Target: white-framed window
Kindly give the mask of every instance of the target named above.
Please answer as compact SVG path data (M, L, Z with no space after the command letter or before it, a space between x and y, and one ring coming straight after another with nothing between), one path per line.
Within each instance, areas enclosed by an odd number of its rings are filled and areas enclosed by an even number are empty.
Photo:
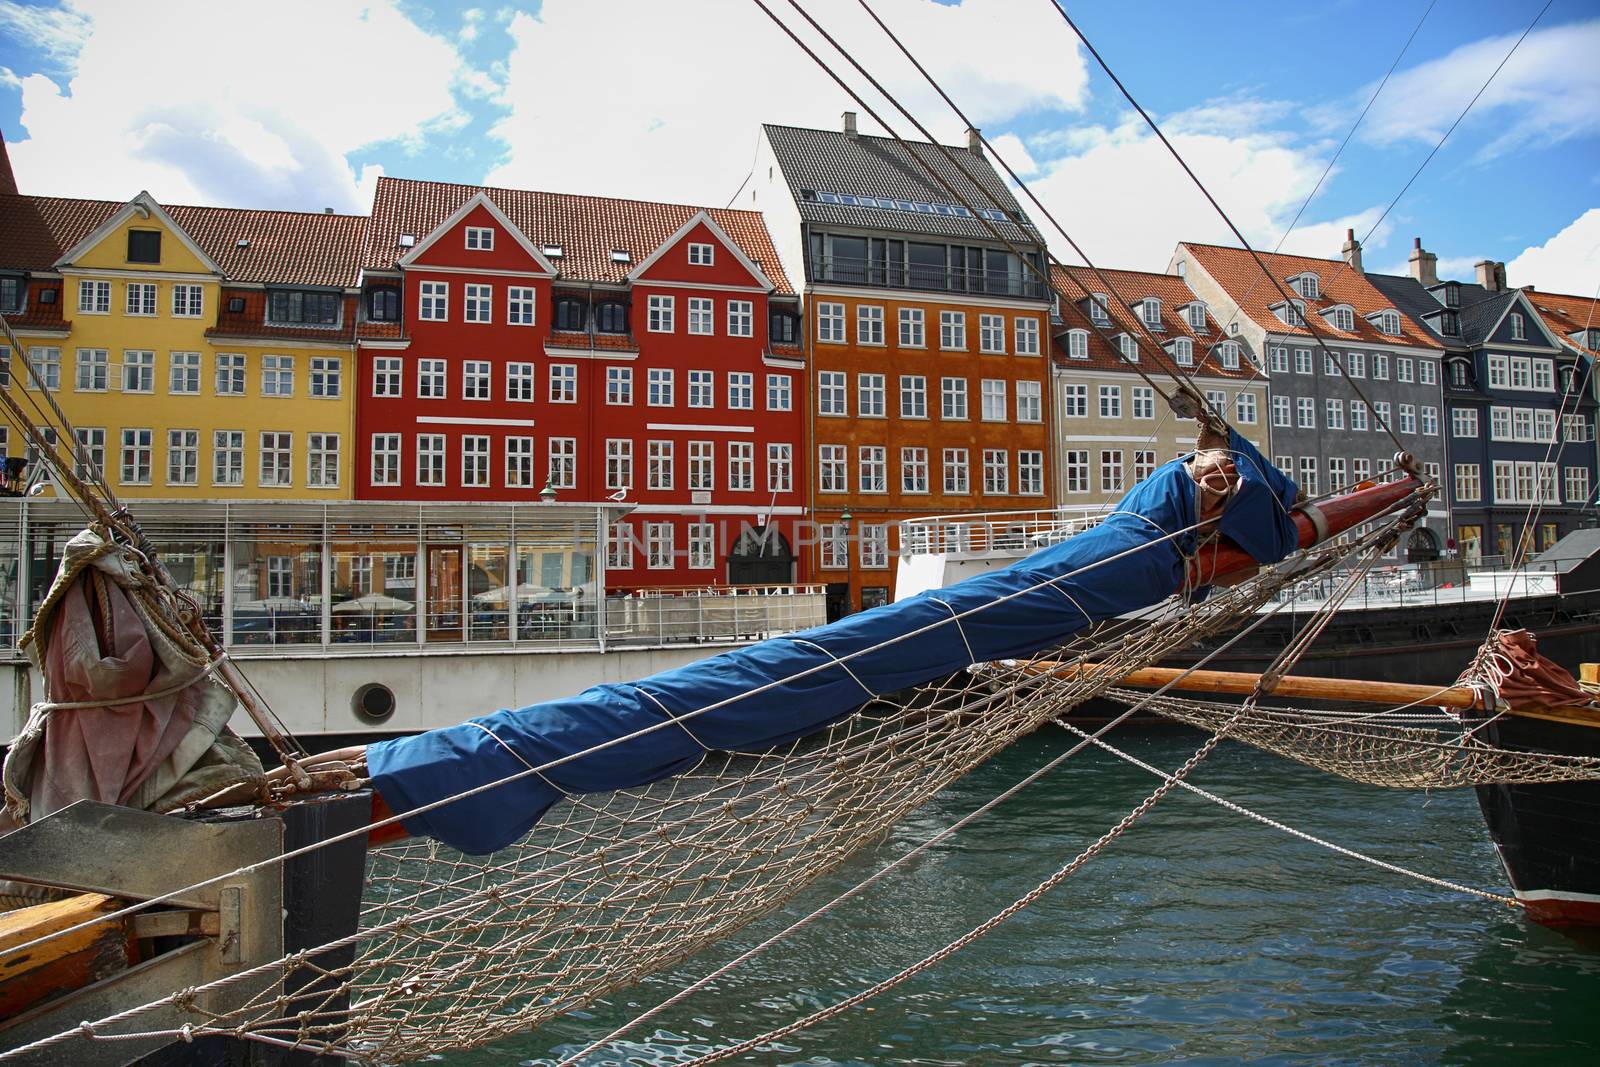
M1226 418L1228 408L1227 395L1225 391L1208 389L1204 391L1208 407L1220 417Z
M244 484L245 450L243 430L215 430L213 434L213 485L237 486Z
M649 569L671 569L674 564L675 551L674 542L674 525L669 522L645 522L647 565Z
M169 429L167 433L167 485L186 486L198 484L199 450L199 431L190 429Z
M1305 326L1304 309L1304 302L1297 300L1291 300L1271 308L1276 316L1285 324L1292 327L1301 327Z
M1289 370L1289 359L1288 348L1281 346L1273 346L1268 350L1269 368L1270 373L1279 374L1286 374Z
M340 483L341 435L334 433L320 433L314 432L307 435L308 474L307 485L314 488L337 488Z
M1451 409L1452 436L1458 438L1477 438L1479 434L1479 423L1477 409L1456 407Z
M1490 408L1490 439L1494 441L1508 441L1513 440L1511 408L1495 406Z
M396 433L378 433L371 436L371 483L375 486L397 486L401 484L400 472L402 459L401 435Z
M899 379L900 403L900 414L901 418L922 419L927 417L926 377L919 375L901 375Z
M1535 441L1542 443L1552 443L1555 439L1556 412L1536 408L1534 412L1535 431Z
M607 439L605 444L606 464L606 488L614 490L631 488L633 483L633 443L631 439Z
M1337 493L1341 492L1347 487L1347 467L1346 460L1341 457L1328 457L1327 462L1327 468L1330 492Z
M1254 425L1257 421L1257 399L1254 394L1240 390L1235 399L1235 404L1237 421L1243 424Z
M1041 336L1039 319L1031 317L1017 317L1014 321L1014 331L1015 354L1019 356L1038 356L1041 351Z
M612 525L609 530L607 544L607 567L616 570L628 570L634 568L634 541L630 524L618 522Z
M1227 340L1217 347L1220 363L1224 370L1239 370L1240 348L1237 342Z
M1201 301L1192 301L1184 307L1185 319L1190 328L1198 332L1208 332L1207 313L1207 306Z
M126 286L126 296L125 313L130 316L151 317L157 315L157 285L153 283L129 282Z
M1295 402L1297 417L1297 424L1299 428L1308 429L1316 429L1316 422L1315 403L1313 398L1305 397L1298 397Z
M714 299L691 296L688 300L688 334L693 335L709 336L714 334Z
M817 395L819 416L848 416L846 374L839 371L819 371Z
M672 407L675 402L675 371L670 368L648 368L647 373L647 405L655 407ZM702 381L706 387L706 392L711 391L710 372L690 372L692 377L697 373L705 375ZM691 404L691 406L712 406L708 403L703 405Z
M1075 329L1068 332L1068 357L1075 359L1088 359L1088 330Z
M1426 436L1439 436L1439 423L1438 408L1431 406L1421 406L1419 410L1420 420L1420 432Z
M180 395L196 395L200 394L201 370L201 353L195 352L174 351L169 353L169 393Z
M714 489L714 441L697 440L688 442L688 488L692 491L709 491Z
M1272 422L1273 427L1288 427L1292 426L1291 411L1291 402L1288 396L1276 395L1271 398Z
M700 243L690 242L688 246L688 261L690 265L709 266L714 265L714 245L707 243Z
M772 493L785 493L793 491L793 446L788 443L767 443L766 472L767 492Z
M766 374L766 411L792 411L792 380L790 375L770 373Z
M1101 384L1098 389L1099 414L1101 418L1120 418L1122 413L1122 387L1118 385L1107 385Z
M294 394L294 357L286 355L268 355L261 356L261 396L292 397Z
M1017 454L1018 474L1018 493L1025 495L1042 495L1044 491L1044 461L1043 452L1038 450L1019 450Z
M941 382L941 417L946 420L966 420L968 416L968 381L962 377L942 377Z
M960 311L940 310L940 347L944 350L964 351L967 347L966 336L966 313Z
M1381 426L1392 426L1390 410L1390 403L1385 401L1374 401L1373 408L1375 418Z
M727 305L727 332L729 337L753 337L753 302L746 300L728 300Z
M1350 430L1364 432L1369 429L1369 412L1366 403L1360 400L1350 400Z
M1510 461L1494 461L1492 465L1494 503L1516 503L1518 499L1516 480L1516 464Z
M903 347L926 348L925 327L925 311L920 308L901 308L898 313L899 345Z
M419 285L419 320L424 321L448 321L449 283L438 281L422 281Z
M818 342L843 344L846 340L845 327L845 307L844 303L820 302L816 304L817 310L817 338Z
M377 397L399 397L403 395L403 359L399 357L375 357L373 361L372 396Z
M1112 493L1119 494L1123 491L1124 457L1121 449L1102 449L1099 454L1100 462L1100 489L1102 493Z
M111 298L111 283L106 281L82 280L78 284L78 312L88 314L108 314Z
M606 374L606 404L616 406L632 405L633 401L633 371L632 367L608 366Z
M467 360L462 363L463 400L487 401L492 399L492 368L489 361Z
M887 493L887 450L884 446L870 445L858 447L858 490L862 493Z
M242 354L219 352L216 356L215 381L215 394L221 396L228 395L243 396L246 391L247 371L246 356Z
M1315 496L1319 494L1318 481L1318 461L1316 457L1301 457L1299 463L1299 471L1298 482L1301 488L1310 496Z
M491 285L467 283L464 288L464 322L488 324L493 322L492 309L493 304L492 289Z
M1367 481L1371 478L1372 470L1372 460L1365 458L1355 458L1351 460L1352 474L1352 484L1359 484Z
M421 486L444 486L445 482L447 448L445 434L418 434L416 438L416 483Z
M577 403L577 366L573 364L550 364L548 369L549 381L549 401L555 403Z
M1123 359L1130 363L1138 363L1140 359L1138 344L1135 338L1130 333L1122 333L1117 336L1118 349Z
M266 431L259 434L259 484L264 487L278 487L291 486L293 482L292 434L287 432Z
M687 566L692 569L708 569L715 565L715 526L708 522L692 522L687 524Z
M1175 338L1171 344L1171 352L1177 365L1187 367L1194 366L1193 343L1189 338Z
M669 440L649 440L647 444L647 488L654 490L670 490L674 488L675 478L675 454L674 442Z
M1071 449L1063 451L1063 480L1066 494L1081 494L1090 492L1089 473L1089 454L1088 450Z
M534 401L535 364L526 362L513 362L506 365L506 400L513 402L530 402Z
M836 570L847 569L849 564L847 527L839 523L828 523L821 525L819 533L819 566L824 569Z
M1005 354L1005 317L1001 315L982 313L979 317L979 352L986 354Z
M925 494L929 492L929 451L923 447L902 447L900 451L901 479L901 492L908 494Z
M1136 482L1142 481L1148 478L1154 473L1156 466L1156 454L1154 450L1146 450L1142 449L1134 451L1133 477Z
M153 430L146 428L124 428L120 435L121 446L120 459L120 482L125 485L147 485L151 484L153 456Z
M1591 480L1589 467L1584 466L1566 466L1564 470L1564 480L1565 498L1568 503L1583 504L1588 502L1591 491Z
M746 441L734 441L728 443L728 491L754 491L754 443Z
M1553 362L1546 359L1531 359L1531 366L1532 377L1531 388L1535 390L1550 392L1554 392Z
M877 346L885 344L884 319L884 310L883 306L862 304L856 307L856 324L857 344Z
M1295 359L1295 373L1303 375L1313 375L1313 368L1312 353L1310 349L1297 348L1294 353Z
M965 495L970 493L970 470L969 451L964 448L943 448L942 453L942 472L943 492L947 495Z
M506 437L506 487L510 490L530 490L533 486L533 437Z
M1374 316L1372 320L1380 332L1389 336L1398 336L1401 332L1400 316L1396 311L1386 310Z
M1130 407L1132 418L1140 420L1152 420L1155 416L1155 396L1153 388L1148 386L1132 386L1131 391L1131 403ZM1019 383L1019 411L1020 413L1021 388L1023 384L1033 384L1037 387L1037 383Z
M418 363L418 397L424 399L447 399L447 365L444 359L420 359Z
M1526 340L1524 317L1519 313L1514 312L1509 315L1509 320L1512 340Z
M864 524L861 528L858 550L860 565L863 569L882 569L888 566L888 528L886 524Z
M1336 307L1329 310L1325 316L1326 320L1331 327L1342 332L1350 333L1355 331L1355 321L1353 309L1349 307Z
M536 288L512 286L507 289L507 325L532 326L536 322Z
M1325 427L1330 430L1344 430L1344 416L1345 410L1344 401L1340 398L1328 398L1325 402Z
M1513 438L1518 441L1529 442L1534 441L1534 422L1532 409L1514 408L1512 412Z
M203 316L204 298L204 287L197 284L175 283L172 288L172 313L173 317L196 318Z
M1017 422L1022 423L1042 423L1042 382L1025 380L1016 382ZM1139 397L1135 396L1135 408L1137 408ZM1153 396L1151 402L1153 410Z
M1585 416L1580 414L1565 414L1562 419L1564 440L1568 442L1575 442L1580 443L1594 440L1593 426Z
M1401 383L1414 383L1414 361L1409 357L1395 357L1395 368L1396 380Z
M734 410L754 410L753 389L753 374L749 372L729 372L727 379L728 399L728 408Z
M829 493L843 493L848 491L845 446L833 444L818 445L818 492Z
M154 393L155 352L150 350L124 350L123 357L122 392L127 393Z
M1427 385L1438 385L1438 363L1430 359L1418 359L1418 379L1420 384Z
M687 406L691 408L712 408L715 403L715 374L709 370L688 370ZM669 398L671 391L669 387L668 392Z
M342 396L342 359L338 357L310 357L310 395L315 398L335 399Z
M1320 299L1320 278L1314 273L1303 273L1294 278L1291 283L1295 291L1303 298L1309 300Z
M984 495L1008 495L1010 491L1009 480L1009 452L1003 449L984 449L982 455L982 491Z
M494 228L484 227L466 226L465 231L465 247L469 250L489 251L494 249Z
M1361 352L1347 351L1344 356L1345 370L1350 378L1364 378L1366 365L1365 354Z
M675 333L675 298L670 295L655 294L647 297L647 328L648 332L667 333Z
M1332 351L1329 350L1324 353L1324 360L1323 375L1330 377L1338 377L1342 376L1342 372L1340 368L1339 363Z
M857 375L857 416L881 418L886 416L886 375L879 373L862 373ZM841 403L838 414L846 414Z
M1062 399L1062 412L1064 417L1075 418L1087 417L1088 385L1081 383L1063 383L1058 390L1058 394Z
M1000 379L983 379L980 384L980 417L982 421L993 422L1003 422L1007 420L1008 398L1008 390L1007 381Z
M571 489L576 487L576 461L577 439L570 437L552 437L547 440L548 464L547 474L548 484L557 489Z
M106 431L104 428L79 427L74 430L79 458L74 466L78 477L86 479L105 476ZM0 435L0 448L6 444Z
M1109 312L1109 296L1104 293L1097 292L1092 294L1088 302L1088 310L1092 321L1100 325L1104 325L1110 323Z
M1494 388L1507 388L1509 383L1508 370L1508 361L1506 355L1488 354L1487 360L1489 385Z

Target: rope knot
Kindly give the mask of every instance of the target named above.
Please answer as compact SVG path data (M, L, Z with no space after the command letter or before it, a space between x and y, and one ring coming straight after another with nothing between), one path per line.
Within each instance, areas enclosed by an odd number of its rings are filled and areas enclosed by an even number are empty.
M179 1010L188 1011L193 1010L197 991L196 987L188 987L174 993L171 998L172 1005Z
M92 1039L98 1037L93 1023L87 1019L80 1022L78 1029L83 1035Z

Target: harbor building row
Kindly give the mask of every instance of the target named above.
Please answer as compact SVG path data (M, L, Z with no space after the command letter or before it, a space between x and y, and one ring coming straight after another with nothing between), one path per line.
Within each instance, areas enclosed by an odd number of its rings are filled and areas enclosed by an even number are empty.
M860 133L849 113L836 131L763 126L747 199L728 209L381 178L369 216L169 206L144 193L124 203L0 193L0 306L78 430L85 455L124 499L304 503L339 501L593 505L605 513L589 547L516 559L459 531L432 545L414 528L390 546L377 532L329 577L295 553L257 551L261 601L305 599L334 582L351 595L383 596L427 583L441 603L522 590L819 582L835 615L890 599L897 553L960 548L980 514L1105 505L1154 466L1193 448L1193 425L1174 418L1160 395L1176 372L1314 495L1385 475L1395 449L1385 425L1447 489L1401 558L1507 558L1594 521L1594 340L1586 300L1507 287L1502 266L1483 264L1475 283L1438 280L1419 244L1407 276L1367 274L1353 235L1338 259L1263 254L1270 280L1243 249L1180 242L1165 273L1049 267L1043 240L971 135L966 146L909 145ZM42 398L15 372L4 385L28 407ZM0 449L26 454L21 428L5 425ZM927 516L914 545L900 543L900 522ZM466 609L439 617L443 634L460 634Z

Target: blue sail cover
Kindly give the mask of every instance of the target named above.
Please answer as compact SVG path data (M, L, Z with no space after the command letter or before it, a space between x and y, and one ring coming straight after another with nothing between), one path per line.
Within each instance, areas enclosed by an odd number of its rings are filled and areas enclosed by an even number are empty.
M945 677L976 663L1025 656L1060 644L1093 623L1154 604L1182 588L1186 558L1196 549L1194 532L1168 537L1197 523L1197 486L1177 459L1132 489L1102 524L1000 569L809 630L768 640L633 682L601 684L576 695L368 746L368 769L389 808L402 814L490 783L502 784L403 820L409 833L433 837L466 853L488 853L522 837L561 795L638 787L690 768L706 750L759 751L807 735L849 714L871 698ZM1230 437L1242 483L1225 512L1223 527L1262 564L1282 559L1296 544L1289 513L1296 487L1235 433ZM526 771L624 737L630 738L535 774Z

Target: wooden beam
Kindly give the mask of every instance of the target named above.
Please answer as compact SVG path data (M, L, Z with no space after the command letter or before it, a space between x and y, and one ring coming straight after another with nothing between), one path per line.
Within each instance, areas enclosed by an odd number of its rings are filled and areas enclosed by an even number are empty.
M1447 687L1370 681L1331 679L1303 676L1286 676L1272 689L1272 695L1334 701L1373 703L1394 706L1411 704L1465 710L1480 707L1477 692L1465 686ZM1183 669L1151 667L1130 672L1121 679L1120 684L1136 688L1159 688L1172 682L1175 689L1193 692L1248 694L1254 691L1260 676L1252 673L1196 670L1186 673ZM1074 665L1062 664L1055 672L1067 676L1096 669L1094 664Z
M94 920L119 908L121 900L92 892L0 914L0 1019L8 1018L50 998L83 987L130 965L130 941L127 928L121 921ZM91 924L20 952L13 951L17 946L84 923Z

